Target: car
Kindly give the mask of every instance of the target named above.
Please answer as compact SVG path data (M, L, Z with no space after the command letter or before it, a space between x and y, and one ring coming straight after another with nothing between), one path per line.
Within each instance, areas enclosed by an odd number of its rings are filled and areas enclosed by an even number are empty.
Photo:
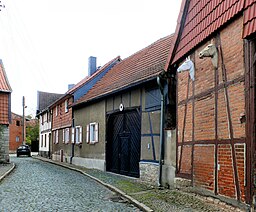
M28 145L22 144L24 145L20 145L17 149L16 154L17 152L17 157L19 157L21 155L28 155L26 156L31 157L31 150L29 145Z

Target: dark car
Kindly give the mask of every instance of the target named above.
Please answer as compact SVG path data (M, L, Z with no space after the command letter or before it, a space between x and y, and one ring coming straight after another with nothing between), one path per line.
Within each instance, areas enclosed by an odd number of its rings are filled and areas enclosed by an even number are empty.
M29 146L27 145L22 145L18 147L17 152L17 157L19 157L21 155L26 155L30 157L31 157L31 150Z

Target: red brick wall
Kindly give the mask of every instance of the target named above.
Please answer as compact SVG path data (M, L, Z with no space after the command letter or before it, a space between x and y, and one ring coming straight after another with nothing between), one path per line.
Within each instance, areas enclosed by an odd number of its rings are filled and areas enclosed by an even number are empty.
M187 111L185 111L186 106L188 83L188 72L178 73L178 84L177 88L178 92L178 105L177 109L178 121L178 133L177 140L178 144L177 161L178 174L186 174L191 173L191 177L195 185L209 190L214 191L216 180L218 185L217 190L218 194L233 198L237 198L235 183L234 164L230 139L230 128L228 119L227 104L227 100L225 96L225 91L223 87L218 90L218 98L217 103L218 111L215 115L215 80L214 69L210 58L199 59L198 55L201 50L212 41L210 39L199 47L191 54L191 58L194 62L195 66L195 75L194 88L192 81L189 82L189 93L187 105ZM240 17L220 31L220 37L227 77L227 81L231 83L227 89L230 108L231 121L233 132L233 136L236 142L235 147L236 166L238 175L239 187L241 199L245 201L245 151L246 147L245 142L245 123L240 123L240 114L245 112L245 95L244 74L245 74L243 53L242 24L243 18ZM223 83L221 63L221 58L219 53L219 65L218 69L219 77L219 84ZM192 161L193 173L191 172L191 166L186 163L191 163L191 157L193 157ZM218 167L217 174L217 179L215 179L215 167ZM215 120L217 120L217 135L215 132ZM213 42L217 44L217 37L214 37ZM184 127L184 120L185 112L187 113L185 119L185 130ZM218 142L218 152L215 151L216 145ZM215 157L218 157L217 164L215 164ZM192 155L192 145L194 145L194 151ZM184 139L183 136L183 129L184 131ZM184 145L182 148L182 141ZM241 78L241 80L236 79Z
M9 130L10 135L9 148L10 152L15 152L18 147L18 146L22 144L22 117L14 114L12 114L12 123L8 126L10 126L10 132ZM18 121L20 122L20 126L18 126L16 125L16 121ZM16 137L18 136L19 138L19 142L16 142Z
M202 187L213 191L214 189L214 146L212 145L208 145L202 146L196 145L194 148L194 185Z
M53 112L52 115L53 119L52 126L53 129L60 128L68 126L71 126L72 122L72 108L69 108L68 112L65 112L65 100L64 100L57 106L58 108L58 114L56 117L56 107L53 108ZM71 102L71 98L69 101L69 104L73 103Z
M0 124L9 124L9 95L11 94L7 93L0 92Z

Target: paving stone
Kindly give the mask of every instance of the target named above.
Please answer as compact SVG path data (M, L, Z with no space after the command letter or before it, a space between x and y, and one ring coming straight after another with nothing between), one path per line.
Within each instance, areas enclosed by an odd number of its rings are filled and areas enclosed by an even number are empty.
M108 197L113 196L113 192L91 179L77 172L61 167L31 158L22 157L18 158L13 157L12 160L16 165L16 169L0 183L0 211L79 211L137 211L136 207L130 204L110 201Z

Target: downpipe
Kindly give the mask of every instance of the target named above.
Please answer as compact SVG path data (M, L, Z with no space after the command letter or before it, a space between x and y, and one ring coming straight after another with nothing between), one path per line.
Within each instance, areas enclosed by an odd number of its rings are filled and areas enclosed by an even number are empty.
M72 162L74 155L74 150L75 140L74 142L70 142L72 143L71 146L71 151L70 164L72 164ZM72 127L73 129L75 125L74 121L74 118L72 118ZM72 117L73 115L73 109L72 111Z
M161 112L160 129L160 145L159 162L159 168L158 183L158 187L161 188L163 187L162 182L162 176L164 161L164 147L165 149L164 142L164 123L165 105L165 99L164 88L166 81L164 78L159 75L157 78L157 83L158 83L161 94Z

